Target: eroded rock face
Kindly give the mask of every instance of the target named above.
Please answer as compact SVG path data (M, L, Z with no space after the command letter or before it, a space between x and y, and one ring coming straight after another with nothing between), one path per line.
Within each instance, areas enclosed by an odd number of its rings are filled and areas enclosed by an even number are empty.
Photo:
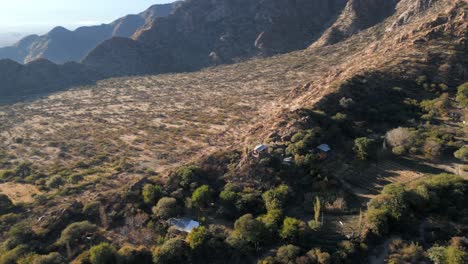
M388 31L394 30L398 27L408 23L410 21L416 16L420 14L430 8L433 3L437 1L437 0L403 0L398 4L397 9L402 11L401 13L396 20L387 30Z
M347 38L360 31L376 25L395 13L397 4L401 0L349 0L343 11L336 21L312 47L317 47L331 45L339 42Z

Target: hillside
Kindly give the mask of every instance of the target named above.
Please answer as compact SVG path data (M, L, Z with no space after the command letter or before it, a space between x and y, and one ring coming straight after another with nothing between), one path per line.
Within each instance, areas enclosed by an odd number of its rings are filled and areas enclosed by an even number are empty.
M92 49L102 42L113 37L130 37L141 28L156 18L161 17L165 17L171 14L178 3L156 5L152 6L142 13L135 15L128 15L117 20L109 24L104 24L97 26L91 26L81 27L73 31L68 30L62 27L56 27L46 34L41 36L35 35L26 36L13 46L0 48L0 59L10 59L22 63L27 63L35 60L41 58L49 60L55 63L61 64L72 61L77 62L81 61Z
M468 74L468 6L466 1L439 0L259 1L217 1L193 0L186 2L169 17L156 19L154 24L136 34L135 39L115 38L100 45L84 62L94 70L86 73L91 75L104 66L116 75L146 73L147 75L105 79L27 101L0 106L0 190L5 196L0 196L0 263L31 263L48 260L52 263L285 263L464 263L467 259L468 177L466 169ZM201 226L188 233L176 229L173 218L197 220ZM27 67L4 60L3 79ZM221 66L205 57L214 50L224 58ZM46 72L60 71L63 67L39 60ZM225 44L219 37L227 32L235 41ZM265 144L266 150L253 153L258 144ZM192 72L157 74L166 71L192 70Z
M230 63L254 56L277 54L305 48L321 35L322 31L331 23L343 8L346 1L342 0L327 1L323 0L311 1L302 0L296 1L284 1L280 0L268 1L257 0L251 1L216 1L201 0L197 1L186 1L170 17L156 19L153 24L138 32L134 37L134 42L123 45L120 39L112 39L102 44L92 51L82 62L88 66L99 69L112 69L107 72L111 75L115 72L129 74L189 71L212 65Z

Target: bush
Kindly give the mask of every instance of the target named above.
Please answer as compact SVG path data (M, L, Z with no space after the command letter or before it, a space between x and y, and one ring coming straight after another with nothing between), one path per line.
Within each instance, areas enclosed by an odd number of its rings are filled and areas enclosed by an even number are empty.
M162 194L162 190L161 187L157 185L147 184L145 185L144 186L142 191L143 201L147 204L153 205L161 198Z
M262 222L257 220L250 214L246 214L237 220L234 225L234 232L230 235L241 240L245 242L250 246L256 248L265 241L266 231L265 227Z
M186 188L193 182L199 181L198 180L198 176L200 169L200 167L192 165L190 166L186 166L178 169L175 173L175 178L179 180L179 183L182 187Z
M10 212L14 207L13 203L12 202L9 198L9 197L5 195L0 193L0 215L2 215Z
M16 264L19 259L27 255L29 251L27 246L23 245L21 245L19 246L14 248L14 249L4 252L0 255L0 264Z
M87 221L82 221L84 222L79 222L73 223L68 226L61 232L61 236L57 242L57 244L63 246L70 245L70 246L74 245L78 245L85 241L86 238L84 236L87 234L94 234L99 231L98 230L97 226Z
M283 212L280 210L276 210L272 209L274 210L269 210L267 214L258 217L258 220L262 222L270 233L276 233L283 219Z
M288 217L286 217L283 222L283 225L280 231L280 237L289 242L294 243L301 242L304 237L307 236L308 231L306 223L300 220L294 218Z
M286 185L281 185L276 188L268 191L263 194L262 197L265 203L265 207L266 207L268 211L274 210L278 210L282 211L286 202L288 195L289 191L289 187Z
M292 245L284 245L286 246L281 246L277 251L276 256L276 260L280 262L281 263L295 263L296 258L300 256L301 250L299 247Z
M12 249L22 244L27 244L31 242L31 240L35 239L36 235L33 231L30 224L26 222L20 222L11 227L9 231L7 233L8 240L4 242L3 246L7 249Z
M208 230L204 227L200 227L194 230L188 235L187 240L192 250L196 250L204 246L204 245L208 239Z
M190 263L190 249L186 242L178 238L174 238L167 241L161 246L156 248L153 252L153 259L154 263L171 264Z
M49 180L47 180L46 184L48 188L57 188L65 183L60 175L54 175L56 176L52 176Z
M309 259L310 259L312 263L325 264L330 264L331 262L331 258L330 254L326 252L322 252L321 250L317 248L318 249L313 249L307 252L307 255Z
M33 253L27 255L23 257L17 261L17 264L61 264L66 263L65 259L58 253L54 252L47 255L40 255Z
M146 248L142 247L135 248L130 246L123 246L118 252L118 263L121 264L151 264L153 263L152 258L152 253L148 250Z
M212 192L209 187L208 185L203 185L198 188L193 192L192 197L192 204L198 208L206 208L208 205L212 198Z
M155 215L160 218L165 219L169 219L169 218L177 216L178 212L178 208L177 201L175 198L168 197L164 197L159 200L157 204L152 210Z
M466 82L458 87L457 90L456 101L463 107L467 108L468 106L468 82Z
M366 160L375 153L373 153L374 147L375 141L371 139L365 137L361 137L363 138L359 138L355 139L354 143L354 147L353 149L356 155L356 158L360 160Z
M463 160L461 161L467 162L468 160L468 146L464 146L462 147L454 153L454 156L458 159Z
M90 260L92 264L112 264L116 263L117 259L116 252L115 248L110 245L107 243L101 243L100 245L94 246L90 249Z
M398 127L387 132L385 138L390 147L405 146L410 143L411 139L411 131L407 128L402 127Z

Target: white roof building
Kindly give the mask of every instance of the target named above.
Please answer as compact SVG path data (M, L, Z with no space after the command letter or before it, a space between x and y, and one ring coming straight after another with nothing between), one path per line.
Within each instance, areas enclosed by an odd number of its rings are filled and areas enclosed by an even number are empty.
M268 149L268 147L266 145L262 144L258 145L254 148L254 151L258 153L261 152L262 152Z
M194 229L198 228L200 225L200 223L191 219L187 218L172 218L174 219L169 219L168 222L171 226L175 227L176 229L180 231L189 233Z
M324 144L320 145L316 148L324 152L329 152L331 149L329 145L327 144Z

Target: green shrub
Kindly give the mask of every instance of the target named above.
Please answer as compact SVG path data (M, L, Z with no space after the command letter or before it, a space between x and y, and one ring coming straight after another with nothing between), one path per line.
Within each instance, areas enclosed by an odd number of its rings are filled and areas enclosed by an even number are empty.
M188 235L187 240L192 250L196 250L204 246L208 239L208 230L204 227L203 226L194 230Z
M18 260L17 264L62 264L66 263L65 259L58 253L54 252L47 255L41 255L35 254L33 253L25 256L19 260Z
M64 181L60 175L54 175L56 176L52 176L49 180L47 180L46 184L48 188L57 188L64 184Z
M193 193L191 198L192 200L193 205L198 208L206 208L210 202L212 198L212 191L211 191L209 186L208 185L205 185L198 187Z
M101 243L101 244L94 246L90 249L90 260L92 264L113 264L117 262L117 258L116 249L107 243Z
M175 176L179 181L180 186L186 188L193 182L195 182L199 180L198 178L200 170L200 167L193 165L189 166L187 166L180 168L175 172Z
M57 245L65 246L69 245L71 246L80 244L86 240L85 235L88 234L94 234L98 232L97 226L87 221L82 221L84 222L79 222L73 223L67 226L61 233L61 235L57 242Z
M277 251L276 256L276 260L280 263L296 263L296 258L300 257L301 250L299 247L292 245L284 245L286 246L281 246Z
M152 210L155 215L160 218L165 219L169 219L169 218L177 216L179 210L178 206L177 201L175 198L167 197L162 197L158 202L153 208Z
M232 237L237 238L245 242L252 247L256 248L265 241L266 235L266 231L265 227L262 222L257 220L250 214L246 214L237 220L234 225L234 231L231 235Z
M313 249L307 252L307 255L310 260L312 263L325 264L330 264L331 262L331 258L330 254L326 252L322 252L320 249L316 248L317 249Z
M143 200L146 204L153 205L161 198L162 194L162 189L159 185L145 184L142 191Z
M263 194L262 197L265 203L265 207L266 207L268 211L274 210L278 210L282 211L286 203L289 192L289 187L286 185L281 185L276 188L268 191Z
M375 140L364 137L362 137L360 138L355 139L354 143L354 147L353 149L356 155L356 158L360 160L366 160L374 154L375 144Z
M153 259L154 263L175 264L186 263L190 263L190 248L185 241L177 238L166 241L162 246L156 248L153 252Z
M462 147L454 153L454 156L458 159L463 160L461 161L467 162L468 160L468 146L464 146Z
M304 237L308 235L308 228L306 223L300 220L294 218L288 217L286 217L283 222L283 225L280 231L280 237L286 241L293 243L296 243L301 242Z
M6 214L7 213L11 211L14 207L14 206L12 202L9 198L9 197L5 195L0 193L0 215Z
M140 247L136 248L131 246L123 246L118 252L118 264L151 264L153 263L152 258L152 253L144 247Z
M283 219L283 212L280 210L273 209L268 211L268 213L259 217L258 216L258 220L262 222L270 233L276 233L279 228L281 223Z
M466 82L458 87L457 90L456 101L463 107L467 108L468 106L468 82Z
M2 253L0 256L0 264L16 264L18 260L25 256L29 253L29 250L27 246L23 245L20 245L10 250Z

